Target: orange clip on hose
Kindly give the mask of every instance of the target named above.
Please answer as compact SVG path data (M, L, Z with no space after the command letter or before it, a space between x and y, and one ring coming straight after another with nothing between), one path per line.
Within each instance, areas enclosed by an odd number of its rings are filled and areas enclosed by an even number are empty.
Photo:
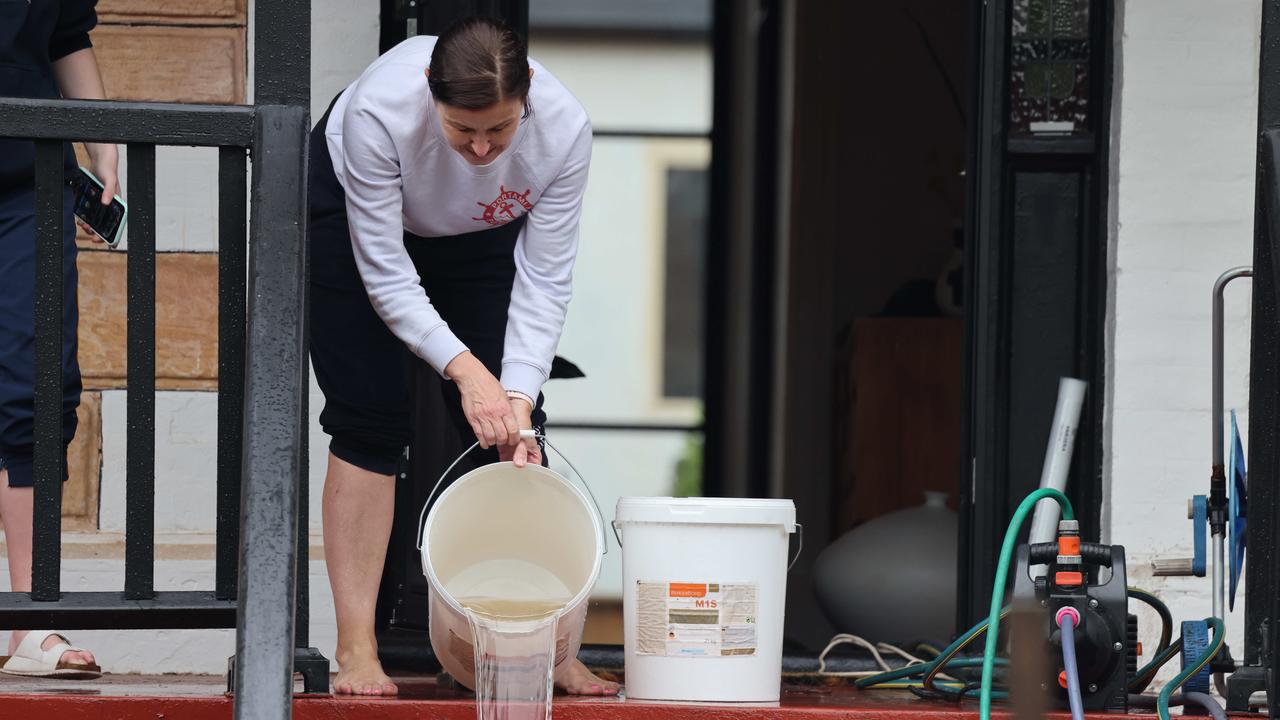
M1060 535L1058 538L1058 554L1065 556L1080 556L1080 540L1079 536L1070 536Z

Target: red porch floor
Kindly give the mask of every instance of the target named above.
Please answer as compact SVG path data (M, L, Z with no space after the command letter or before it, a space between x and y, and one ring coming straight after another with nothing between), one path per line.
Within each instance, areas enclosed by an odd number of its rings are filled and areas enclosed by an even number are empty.
M224 680L212 676L132 676L124 675L88 682L50 681L0 678L0 718L57 718L65 720L226 720L231 717L231 700L223 694ZM976 701L959 707L919 700L901 691L859 691L846 687L822 687L789 685L779 706L761 706L662 704L631 700L556 697L555 706L556 720L678 720L695 716L709 720L798 720L842 718L865 720L966 720L977 717ZM399 678L402 694L394 699L364 699L302 696L294 701L294 717L300 720L360 720L367 717L382 720L474 720L474 700L464 691L437 687L433 679ZM1130 714L1127 719L1154 718L1155 714ZM1065 714L1054 713L1051 718L1067 718Z

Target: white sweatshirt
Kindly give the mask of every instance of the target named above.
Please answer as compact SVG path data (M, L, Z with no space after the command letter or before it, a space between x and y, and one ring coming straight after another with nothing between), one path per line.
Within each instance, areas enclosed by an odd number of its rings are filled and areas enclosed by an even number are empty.
M550 371L571 295L571 275L577 248L579 222L591 151L591 128L585 109L549 71L531 60L530 115L522 120L510 145L489 165L473 166L445 142L425 74L437 38L421 35L402 42L374 62L338 99L330 114L326 135L337 178L343 187L355 260L374 309L398 338L439 372L467 348L451 331L428 299L403 242L404 230L423 237L450 236L482 230L528 215L514 248L515 271L500 379L503 387L536 398Z

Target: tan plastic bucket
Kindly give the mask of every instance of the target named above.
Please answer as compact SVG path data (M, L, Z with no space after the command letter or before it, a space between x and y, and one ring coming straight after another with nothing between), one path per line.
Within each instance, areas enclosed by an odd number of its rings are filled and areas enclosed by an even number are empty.
M429 630L431 646L445 671L468 688L475 689L474 639L465 609L457 600L478 595L506 597L536 602L565 599L556 627L556 671L579 653L589 596L600 570L605 545L603 520L593 499L557 472L535 464L516 469L510 461L481 466L458 479L438 497L424 521L420 517L418 546L429 587Z

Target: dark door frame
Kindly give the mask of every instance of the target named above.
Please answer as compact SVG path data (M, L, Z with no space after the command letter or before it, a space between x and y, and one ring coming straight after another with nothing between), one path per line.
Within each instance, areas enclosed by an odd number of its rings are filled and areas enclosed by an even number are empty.
M1007 523L1018 503L1039 482L1039 463L1044 453L1061 368L1089 383L1067 489L1087 538L1098 539L1101 519L1107 277L1109 136L1114 0L1091 0L1089 33L1092 119L1090 132L1063 137L1017 137L1009 134L1012 1L972 3L970 114L965 262L966 339L965 446L962 486L958 625L967 628L989 603L997 556ZM1057 340L1073 347L1072 356L1055 365L1038 356L1037 339L1015 329L1035 320L1039 300L1022 267L1012 267L1028 246L1063 241L1051 233L1054 223L1031 212L1044 209L1045 188L1028 187L1033 179L1066 178L1077 195L1057 210L1077 219L1079 271L1073 293L1060 287L1061 300L1074 305ZM1027 426L1044 429L1037 442L1013 439ZM1029 392L1041 396L1029 406L1023 399Z
M705 300L704 396L705 434L703 493L709 496L769 497L780 491L774 468L773 439L779 427L775 413L775 344L778 340L780 220L786 218L787 189L782 178L788 139L786 128L790 18L794 11L785 0L713 0L713 109Z
M1249 402L1248 491L1249 500L1248 553L1245 569L1245 626L1243 666L1228 681L1228 709L1247 709L1248 695L1263 688L1271 692L1270 718L1280 717L1280 704L1275 701L1280 685L1274 654L1280 639L1280 595L1277 591L1277 560L1280 556L1280 535L1273 526L1280 513L1280 493L1276 490L1280 475L1280 457L1277 453L1277 424L1280 420L1280 370L1276 369L1280 351L1280 329L1276 295L1280 274L1280 257L1275 244L1280 241L1280 149L1276 132L1280 125L1280 0L1267 0L1263 3L1259 71L1258 125L1259 137L1256 188L1252 292Z

